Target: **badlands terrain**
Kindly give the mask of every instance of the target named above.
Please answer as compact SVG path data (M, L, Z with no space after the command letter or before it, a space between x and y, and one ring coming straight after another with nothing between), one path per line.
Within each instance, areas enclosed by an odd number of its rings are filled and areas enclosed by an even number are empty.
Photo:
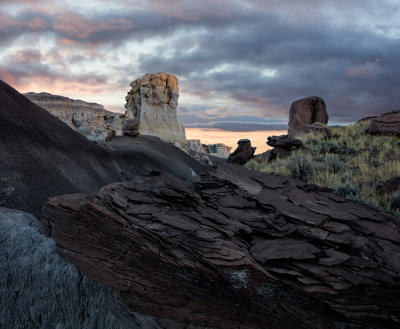
M0 80L0 294L0 328L222 329L301 328L329 329L340 328L398 328L400 324L400 224L396 204L399 189L399 114L394 112L378 118L369 118L349 128L329 127L326 103L321 98L313 96L294 102L289 110L289 135L265 137L272 150L256 156L250 137L239 141L235 151L221 143L205 145L198 140L187 140L184 128L177 120L179 91L177 77L163 73L148 74L132 82L125 100L126 113L112 113L100 105L44 93L23 95ZM365 176L365 166L375 168L376 182ZM375 204L364 198L372 190L380 191ZM379 169L382 162L390 163L389 175L380 174ZM349 193L335 187L336 182L359 190ZM376 150L376 140L381 142L383 152ZM336 181L341 172L347 181ZM349 181L364 174L364 180Z

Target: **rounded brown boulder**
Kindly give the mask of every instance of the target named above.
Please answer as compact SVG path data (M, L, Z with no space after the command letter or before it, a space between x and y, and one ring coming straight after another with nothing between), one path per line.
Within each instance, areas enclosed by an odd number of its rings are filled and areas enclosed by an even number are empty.
M304 98L296 101L292 103L290 110L289 117L289 124L288 135L293 136L299 133L303 132L303 126L310 125L316 122L327 124L329 117L326 110L326 105L323 99L315 96L310 97Z

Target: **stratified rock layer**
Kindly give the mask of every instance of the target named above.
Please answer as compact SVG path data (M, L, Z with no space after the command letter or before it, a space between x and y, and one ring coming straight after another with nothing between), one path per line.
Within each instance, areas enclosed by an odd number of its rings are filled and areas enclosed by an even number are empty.
M158 137L165 141L172 143L177 142L183 146L186 145L186 137L184 127L178 122L177 115L177 110L179 94L178 80L175 76L163 73L147 74L140 78L130 83L131 89L126 97L126 120L138 119L140 123L139 133L143 135L149 135Z
M186 183L170 175L159 172L124 183L115 183L103 188L92 199L80 194L53 197L44 207L45 219L42 223L43 230L50 234L56 242L60 255L106 286L119 290L128 308L137 312L210 328L227 329L273 329L312 328L325 329L398 328L400 321L400 245L399 220L357 203L340 198L321 188L285 177L252 172L242 167L225 164L209 172L197 183Z
M392 135L396 136L400 136L400 111L385 114L379 117L371 119L371 123L367 131L368 133L373 134Z
M298 100L292 103L290 110L289 117L289 124L288 135L291 137L304 131L303 129L305 125L310 125L316 122L319 122L323 124L327 124L329 117L326 110L326 105L323 99L318 97L312 96L302 99Z
M125 115L111 112L106 110L103 105L95 103L90 103L79 100L74 100L66 97L44 93L35 93L31 92L25 94L26 97L37 105L43 108L69 126L79 132L90 140L99 141L104 141L113 129L116 136L121 136L125 119Z

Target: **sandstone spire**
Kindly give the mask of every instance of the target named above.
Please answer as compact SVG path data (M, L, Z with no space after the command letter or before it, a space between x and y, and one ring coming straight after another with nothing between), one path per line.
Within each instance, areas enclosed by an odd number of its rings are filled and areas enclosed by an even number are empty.
M171 143L179 142L182 146L186 144L185 128L178 122L176 109L178 105L179 91L177 77L162 72L154 74L147 74L140 78L130 83L131 89L126 97L126 120L139 119L140 123L139 132L143 135L149 135L157 137Z

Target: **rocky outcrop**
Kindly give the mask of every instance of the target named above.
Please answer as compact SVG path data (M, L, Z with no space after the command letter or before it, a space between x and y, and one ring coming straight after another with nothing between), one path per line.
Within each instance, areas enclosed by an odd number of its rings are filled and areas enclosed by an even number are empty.
M179 94L178 80L175 76L163 73L147 74L140 78L130 83L131 89L126 97L126 120L138 119L140 123L139 133L143 135L149 135L158 137L165 141L173 144L177 142L183 146L186 145L186 137L184 127L178 122L177 115L177 110Z
M278 136L269 136L267 139L267 145L277 148L283 149L288 151L292 151L297 149L303 146L303 144L300 140L290 137L287 135L282 135Z
M303 132L303 127L306 125L310 125L316 122L319 122L323 124L327 124L329 117L326 110L326 105L323 99L313 96L309 97L295 101L291 105L289 116L289 124L288 135L292 137L295 135Z
M200 140L198 139L190 139L192 140L187 140L187 149L191 152L202 153L213 156L221 158L228 158L229 155L232 148L222 143L210 144L202 144Z
M230 163L234 164L243 165L251 159L254 155L256 148L257 147L252 147L251 144L250 140L246 139L242 139L238 141L238 146L236 150L231 154L229 156L227 162Z
M126 135L132 136L134 137L139 135L139 131L140 123L138 119L134 119L132 120L127 122L123 128L123 134Z
M42 222L43 229L56 241L59 254L102 284L119 291L124 302L128 308L137 312L180 322L183 326L196 325L217 329L290 329L295 328L312 329L397 328L400 323L400 243L399 220L352 201L347 201L322 188L282 176L268 175L241 167L224 164L204 175L199 183L186 183L168 174L157 172L145 177L137 177L129 182L113 184L103 188L93 197L77 194L51 198L44 208L45 218Z
M291 152L300 148L303 147L303 143L299 140L288 136L289 135L282 135L280 136L269 136L267 140L267 144L273 147L273 149L267 151L262 154L258 155L257 157L262 159L263 161L270 162L278 158L283 158L289 156Z
M147 174L152 170L164 170L186 179L196 179L205 166L177 149L172 145L152 136L138 136L134 138L119 135L108 142L109 148L91 142L56 118L45 110L39 107L5 83L0 80L0 206L17 209L32 213L37 217L41 217L41 208L47 197L60 194L81 192L89 194L94 192L103 186L116 181L126 181L137 175Z
M368 133L373 134L389 135L400 136L400 111L394 112L387 113L379 117L371 119L371 123L367 130Z
M124 124L124 115L111 112L106 110L102 105L94 103L89 103L79 100L74 100L66 97L44 93L35 93L32 92L24 94L25 96L37 105L43 108L73 129L75 129L90 140L97 141L104 141L113 129L115 131L115 135L120 136L122 135L122 128Z

